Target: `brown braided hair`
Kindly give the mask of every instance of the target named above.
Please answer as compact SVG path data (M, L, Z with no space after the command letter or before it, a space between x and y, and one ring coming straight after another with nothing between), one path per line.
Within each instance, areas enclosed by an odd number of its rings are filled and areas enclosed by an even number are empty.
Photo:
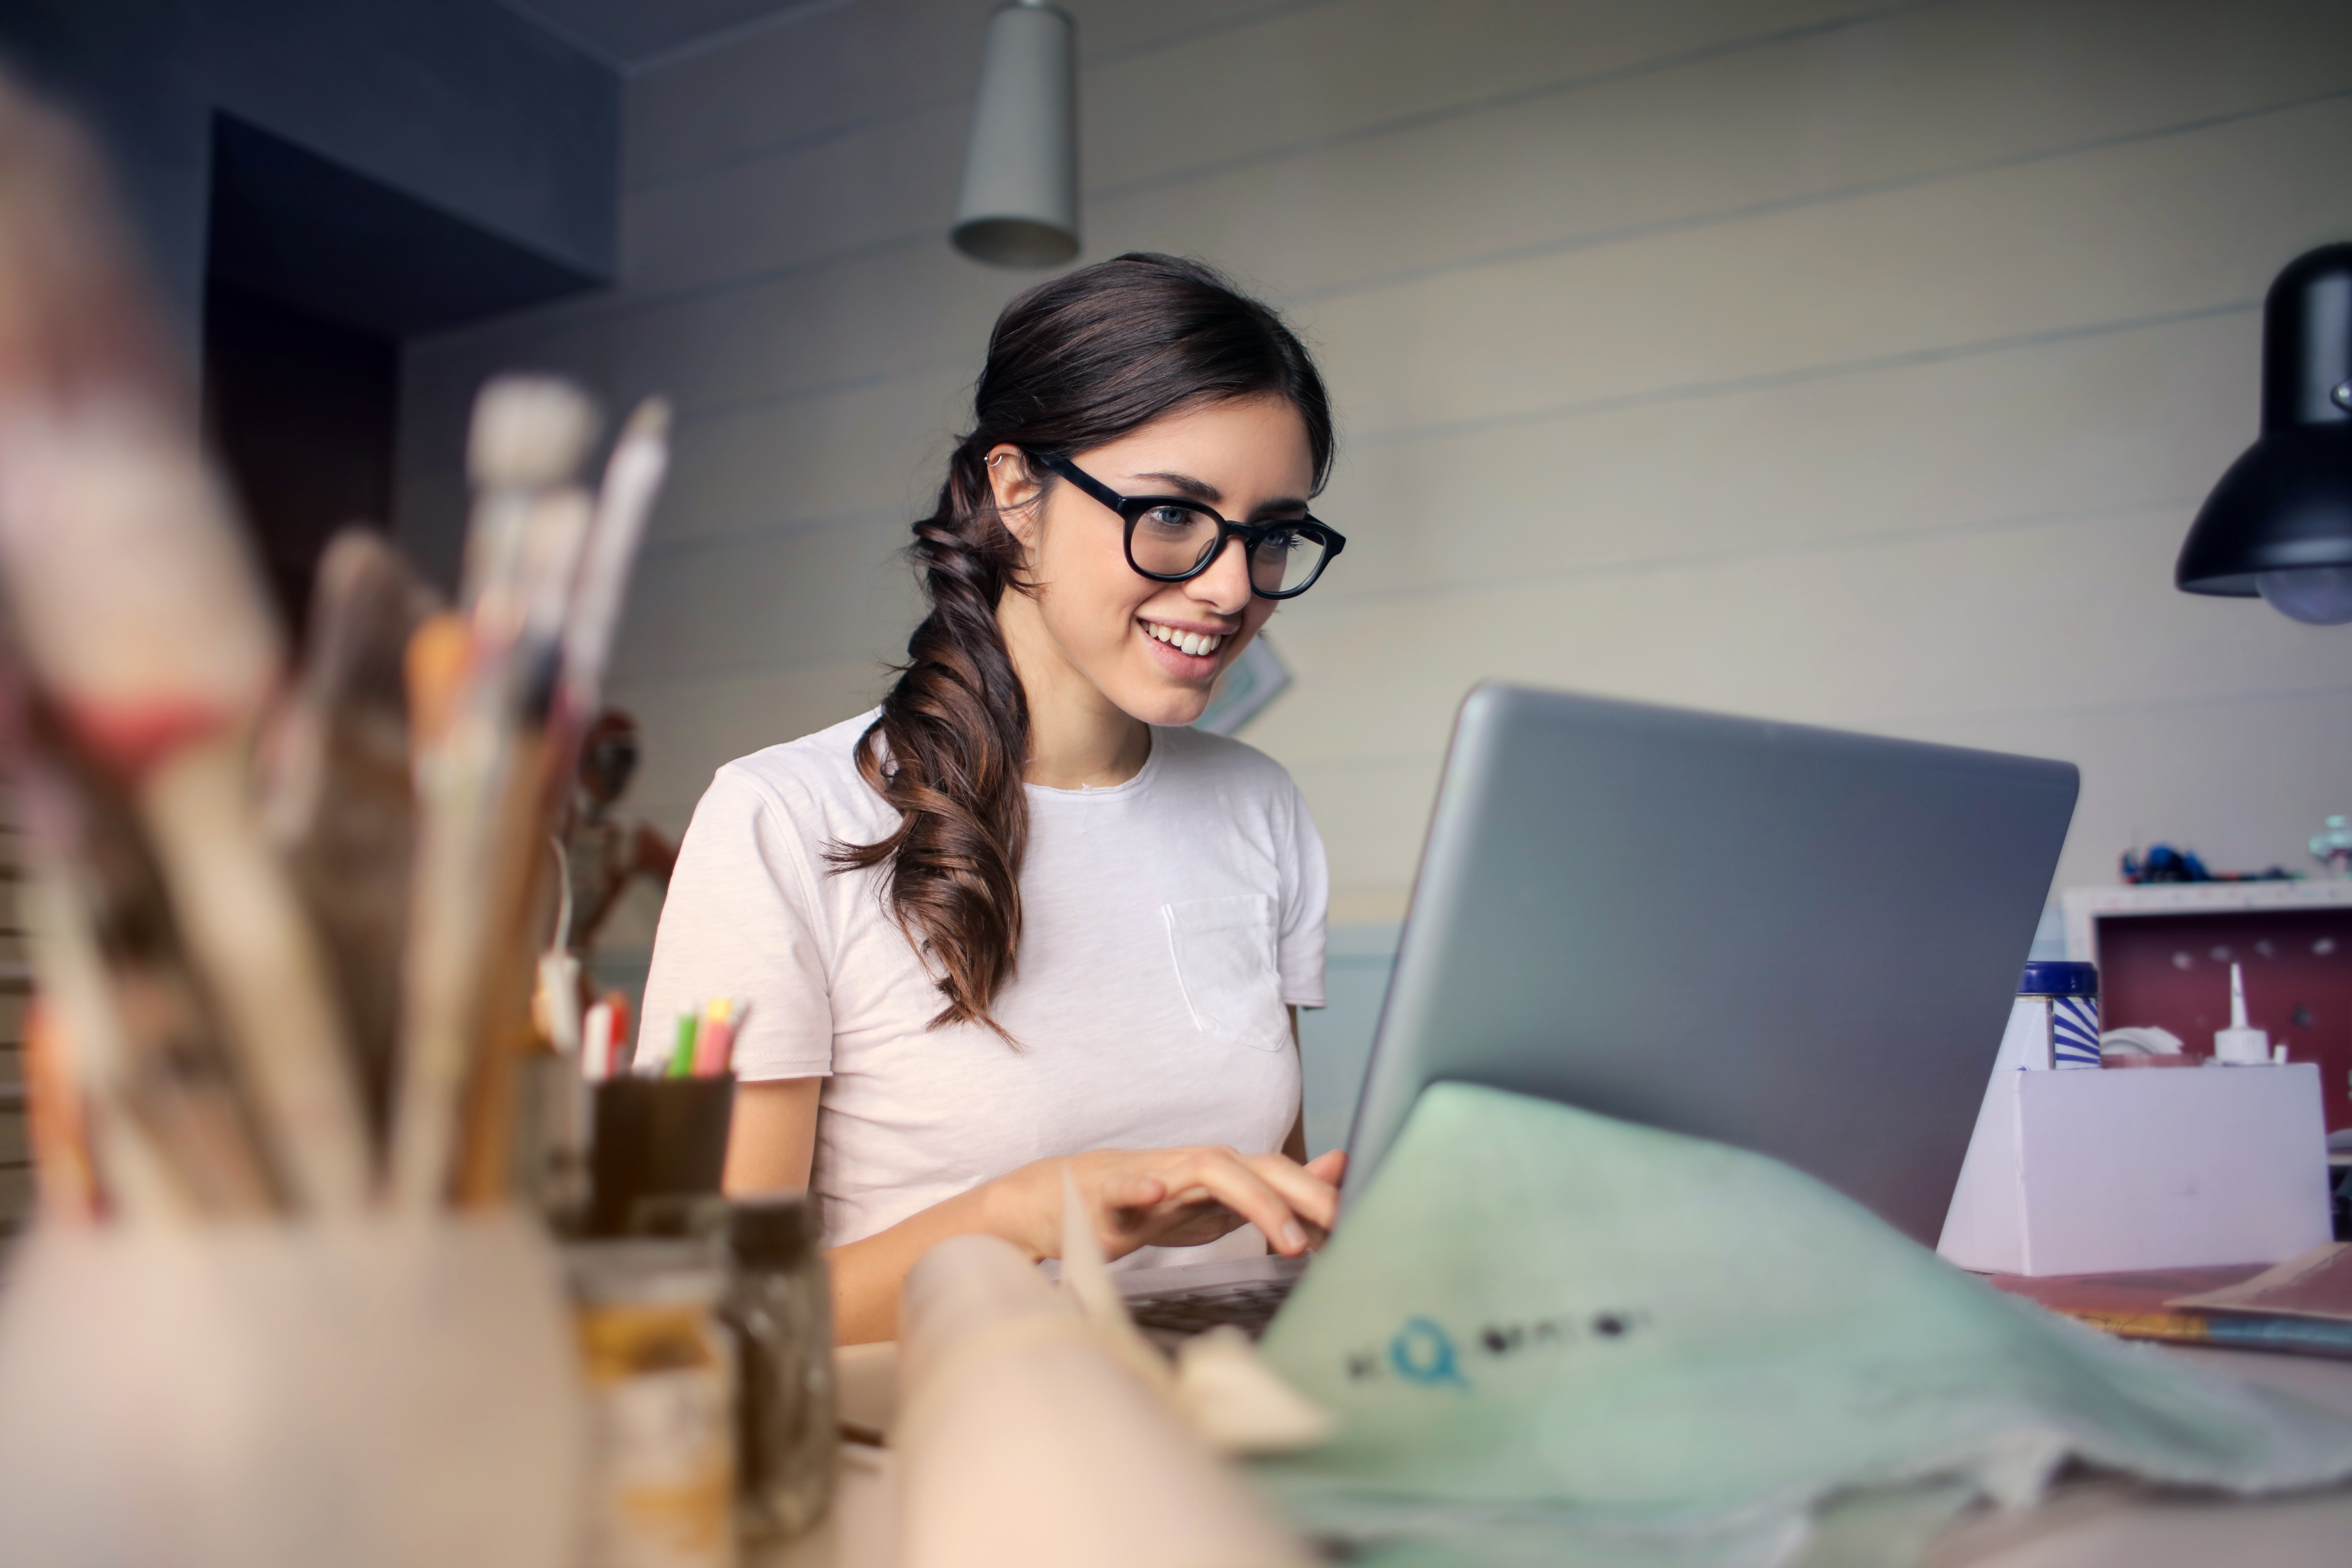
M1029 818L1023 780L1029 750L1029 709L997 621L996 606L1006 591L1024 592L1022 547L1001 520L984 462L996 446L1067 456L1109 443L1168 414L1232 399L1273 395L1291 402L1305 423L1318 490L1329 470L1335 442L1328 396L1305 347L1276 313L1201 262L1133 252L1052 279L1016 297L997 320L975 393L973 427L956 446L933 513L917 521L909 552L931 609L908 639L907 662L856 752L861 775L901 814L898 829L876 844L827 847L835 871L882 868L889 911L934 971L945 1004L929 1026L977 1022L1015 1045L990 1011L1015 970L1022 930L1019 880Z

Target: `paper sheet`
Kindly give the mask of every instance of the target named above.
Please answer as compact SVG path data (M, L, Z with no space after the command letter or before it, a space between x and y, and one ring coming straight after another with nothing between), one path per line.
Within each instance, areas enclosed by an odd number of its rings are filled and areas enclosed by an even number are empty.
M2172 1300L2168 1306L2213 1312L2286 1316L2352 1323L2352 1244L2334 1243L2312 1250L2272 1268L2240 1284Z

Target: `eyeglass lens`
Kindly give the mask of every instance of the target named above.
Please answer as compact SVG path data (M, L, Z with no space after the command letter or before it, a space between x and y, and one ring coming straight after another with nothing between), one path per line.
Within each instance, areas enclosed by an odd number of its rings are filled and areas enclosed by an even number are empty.
M1129 539L1134 563L1146 573L1173 577L1191 572L1218 545L1221 534L1217 520L1208 513L1178 505L1161 504L1144 511L1137 520ZM1274 594L1295 589L1312 580L1322 563L1327 548L1323 541L1301 532L1279 529L1264 539L1251 553L1249 566L1252 582L1258 590Z

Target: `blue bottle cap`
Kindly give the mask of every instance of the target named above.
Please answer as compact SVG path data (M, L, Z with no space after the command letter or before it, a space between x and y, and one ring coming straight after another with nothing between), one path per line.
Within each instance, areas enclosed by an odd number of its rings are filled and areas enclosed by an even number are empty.
M2020 995L2098 996L2097 967L2093 963L2058 961L2037 961L2027 963L2018 988Z

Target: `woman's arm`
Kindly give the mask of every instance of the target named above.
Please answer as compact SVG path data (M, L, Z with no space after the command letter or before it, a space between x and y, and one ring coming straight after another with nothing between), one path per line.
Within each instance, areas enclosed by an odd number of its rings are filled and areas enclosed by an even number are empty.
M1226 1147L1103 1152L1036 1162L922 1211L879 1233L830 1251L836 1340L850 1344L895 1337L899 1286L915 1261L939 1241L964 1233L998 1235L1037 1258L1059 1255L1066 1170L1076 1181L1108 1256L1117 1258L1147 1245L1197 1246L1245 1223L1257 1224L1276 1251L1293 1256L1318 1244L1336 1218L1336 1187L1345 1158L1336 1152L1304 1166L1280 1154L1243 1155ZM724 1183L730 1195L807 1188L821 1079L739 1084Z
M815 1127L823 1079L801 1079L739 1083L735 1091L722 1184L729 1196L806 1192L812 1173Z
M1293 1127L1285 1142L1283 1152L1287 1158L1303 1165L1307 1163L1303 1089L1303 1051L1299 1030L1299 1009L1293 1005L1288 1011L1295 1056L1300 1062L1302 1089L1300 1105Z
M1302 1164L1306 1163L1306 1138L1303 1107L1285 1142L1283 1152L1286 1158Z

